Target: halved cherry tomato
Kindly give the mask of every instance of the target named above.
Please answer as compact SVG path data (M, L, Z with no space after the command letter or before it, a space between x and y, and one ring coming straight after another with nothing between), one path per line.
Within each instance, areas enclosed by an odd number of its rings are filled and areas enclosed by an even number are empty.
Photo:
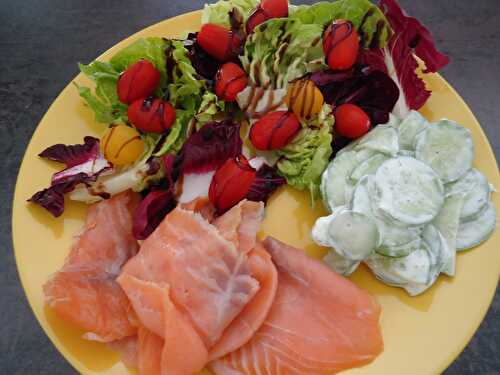
M243 41L239 35L224 27L216 24L207 23L207 24L202 25L201 29L197 36L197 42L205 51L213 57L222 62L230 60L238 55Z
M209 199L216 208L218 212L223 212L234 206L240 201L245 198L249 190L255 179L256 173L255 169L251 167L248 161L242 154L234 158L228 159L222 166L218 168L212 179L209 189Z
M359 106L352 104L342 104L334 110L335 120L335 130L341 135L348 138L353 139L361 137L369 131L371 124L370 118L368 116Z
M142 98L152 95L158 86L160 79L160 72L152 63L147 60L140 60L127 68L118 79L117 88L118 97L120 101L126 104L130 104L136 100Z
M176 115L175 109L169 102L156 98L151 97L149 98L136 100L129 106L127 112L129 121L139 130L147 132L161 133L169 129L175 121Z
M247 86L248 82L247 75L243 69L235 63L230 62L224 64L218 71L216 75L215 92L220 99L230 102L235 101L237 94Z
M336 70L347 69L351 67L356 61L359 49L359 36L353 25L350 21L342 20L334 20L332 24L326 29L323 35L323 49L327 63L331 69Z
M260 150L272 150L281 148L291 142L300 129L300 123L297 117L293 112L287 111L276 111L274 112L270 112L254 123L250 131L249 137L254 147Z
M282 18L288 16L288 0L262 0L249 17L246 24L246 28L247 34L252 33L255 27L264 22L270 19L275 18Z

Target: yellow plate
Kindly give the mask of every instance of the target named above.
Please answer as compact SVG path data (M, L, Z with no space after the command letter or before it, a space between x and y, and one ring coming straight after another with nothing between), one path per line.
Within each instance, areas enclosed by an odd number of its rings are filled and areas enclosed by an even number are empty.
M127 369L119 360L117 355L102 344L85 341L80 338L82 332L60 320L44 307L42 285L49 276L61 266L70 246L73 234L80 228L85 214L84 204L69 203L62 217L55 219L38 206L27 204L26 199L49 184L50 177L61 165L40 160L36 155L46 147L58 143L80 143L85 135L100 136L104 127L95 123L91 111L84 106L73 85L68 85L54 102L40 123L28 147L18 176L13 209L13 235L16 260L22 283L31 307L44 330L65 358L82 374L128 374ZM475 250L458 255L457 276L453 278L441 276L435 286L420 297L410 298L402 290L386 286L379 282L363 267L351 277L354 282L374 294L383 308L381 323L385 344L385 352L371 365L345 373L353 374L436 374L444 370L462 350L478 327L490 304L500 274L500 235L498 231L486 242ZM476 150L475 166L498 188L500 181L497 164L489 144L477 121L465 103L443 78L436 74L427 76L425 81L434 94L421 112L432 121L447 116L472 130ZM322 252L309 238L309 231L316 217L322 214L322 209L311 210L303 193L285 189L274 196L268 207L263 231L313 254ZM100 57L106 59L139 37L152 36L179 37L183 30L195 30L199 28L200 12L192 12L154 25L119 43ZM74 80L81 84L90 84L80 73ZM500 200L497 193L492 197L498 211Z

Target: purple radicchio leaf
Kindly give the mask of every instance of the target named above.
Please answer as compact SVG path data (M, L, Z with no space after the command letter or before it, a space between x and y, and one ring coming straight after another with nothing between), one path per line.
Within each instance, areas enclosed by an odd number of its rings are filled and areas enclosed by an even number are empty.
M334 108L342 104L348 103L357 105L365 111L370 118L372 125L375 125L388 122L389 114L392 110L399 97L399 90L395 82L384 72L358 65L346 71L337 71L327 70L318 72L311 75L311 79L318 87L321 91L327 103L331 104Z
M73 191L78 184L89 184L96 181L99 175L112 169L111 163L106 161L100 152L98 139L91 137L85 137L84 144L78 145L68 145L58 144L50 147L43 151L39 156L52 160L65 163L67 168L52 175L51 186L34 194L28 201L33 203L38 204L48 210L53 216L58 217L64 212L64 194Z
M165 176L159 185L154 187L148 192L135 211L133 218L133 234L136 239L141 240L146 239L156 228L170 211L175 207L177 203L175 195L175 183L179 175L179 167L178 158L174 155L168 154L159 159L155 158L155 163L160 168L162 163L164 168Z
M276 169L265 164L257 170L256 177L247 194L246 199L253 201L260 201L267 202L268 199L276 189L285 184L286 184L286 179L281 176L277 173Z
M241 153L242 143L240 136L240 126L237 122L228 121L207 123L201 129L194 133L187 139L182 148L180 154L182 166L181 169L182 173L201 173L217 169L220 166L229 158L234 157Z

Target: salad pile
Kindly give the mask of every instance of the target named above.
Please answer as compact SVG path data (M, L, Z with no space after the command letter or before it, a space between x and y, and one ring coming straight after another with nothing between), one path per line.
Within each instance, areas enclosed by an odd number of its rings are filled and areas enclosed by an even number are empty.
M63 214L65 197L90 204L130 189L142 192L143 199L134 217L134 234L138 240L146 238L178 202L186 202L200 196L207 196L221 214L243 199L266 201L276 188L284 184L309 193L312 202L320 198L321 177L333 156L354 139L361 137L379 124L387 123L392 114L402 118L425 103L430 94L420 75L437 71L448 63L448 58L437 51L429 31L415 19L405 15L395 0L380 0L378 6L368 0L339 0L299 6L290 5L286 0L221 0L203 8L201 31L187 34L185 39L169 39L154 37L140 39L118 52L108 61L94 61L87 65L80 64L80 71L94 82L94 88L75 85L81 97L103 127L101 138L85 137L83 144L73 145L56 144L43 151L39 156L65 164L66 168L54 174L49 187L34 194L29 200L42 206L55 216ZM421 72L415 56L419 57L425 66Z

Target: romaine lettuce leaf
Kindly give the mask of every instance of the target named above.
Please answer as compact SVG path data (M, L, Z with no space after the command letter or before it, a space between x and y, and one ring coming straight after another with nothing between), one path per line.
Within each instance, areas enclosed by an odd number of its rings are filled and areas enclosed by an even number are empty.
M190 111L195 112L201 103L201 96L202 92L205 88L205 81L198 78L195 70L189 58L189 53L181 41L170 40L166 40L164 54L166 57L167 81L168 95L170 103L175 107Z
M323 26L335 19L343 19L351 21L356 28L361 38L361 44L366 48L384 47L392 33L390 25L382 12L375 4L368 0L338 0L331 2L324 1L316 3L312 5L302 5L292 9L289 19L297 19L306 24L315 24Z
M225 26L229 28L230 27L230 23L228 14L233 8L237 8L239 12L243 15L245 21L260 2L260 0L220 0L213 4L205 4L202 14L202 24L209 23L213 23Z
M319 188L321 175L328 164L329 159L332 153L332 135L331 131L333 126L334 120L331 106L325 104L317 117L308 121L306 126L301 130L291 143L278 151L278 155L281 157L277 164L278 171L282 176L286 178L288 184L299 190L308 190L311 197L311 205L319 196Z
M244 54L240 59L244 68L249 75L250 85L274 88L286 88L289 82L306 74L326 68L321 40L323 28L321 24L303 24L299 19L272 19L255 28L253 33L248 38L245 45Z
M219 114L222 114L225 110L226 104L223 100L219 100L215 94L210 91L206 91L203 96L201 103L195 115L196 121L196 129L198 130L206 124L210 122L215 121L215 117Z
M88 87L76 85L80 96L84 99L86 103L94 112L96 121L103 123L124 122L127 120L126 105L120 102L117 95L116 87L120 72L114 69L112 65L105 62L95 61L87 65L79 64L80 71L96 84L94 94Z

